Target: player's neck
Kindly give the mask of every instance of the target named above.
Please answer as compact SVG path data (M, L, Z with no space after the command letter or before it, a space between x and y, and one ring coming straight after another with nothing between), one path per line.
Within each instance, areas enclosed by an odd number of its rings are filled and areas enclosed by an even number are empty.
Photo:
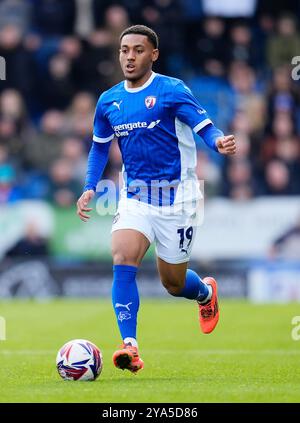
M127 79L126 81L127 85L128 88L130 89L134 88L138 88L142 86L148 81L151 76L153 72L151 68L143 77L137 80L131 81Z

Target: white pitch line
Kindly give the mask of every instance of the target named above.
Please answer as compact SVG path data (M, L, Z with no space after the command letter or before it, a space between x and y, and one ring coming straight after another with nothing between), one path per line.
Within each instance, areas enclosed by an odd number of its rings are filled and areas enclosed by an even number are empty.
M53 354L57 353L57 351L51 350L0 350L0 354L7 355L44 355Z
M300 348L291 350L287 349L274 349L254 350L238 349L204 350L199 350L195 349L189 350L185 349L184 352L187 353L207 355L236 355L243 354L247 355L248 354L266 354L264 355L272 354L276 355L287 354L300 354ZM151 350L151 352L163 353L168 354L174 350ZM178 349L177 352L181 352Z
M209 355L229 355L250 354L273 355L300 355L300 348L298 349L288 350L281 349L249 350L244 349L212 350L199 350L195 349L189 350L184 350L184 354L195 354L208 356ZM54 350L27 350L0 350L0 354L5 355L50 355L58 353ZM160 350L156 349L154 350L144 350L144 352L167 354L174 352L174 350L168 350L164 349ZM105 350L102 349L102 351L108 351L107 349ZM178 349L177 353L181 351Z

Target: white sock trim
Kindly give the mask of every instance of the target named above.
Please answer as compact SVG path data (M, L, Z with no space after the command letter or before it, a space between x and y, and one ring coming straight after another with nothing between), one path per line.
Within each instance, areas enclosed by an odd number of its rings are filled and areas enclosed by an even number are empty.
M138 344L135 338L130 337L126 337L123 341L125 344L130 343L131 343L132 346L137 347L138 347Z

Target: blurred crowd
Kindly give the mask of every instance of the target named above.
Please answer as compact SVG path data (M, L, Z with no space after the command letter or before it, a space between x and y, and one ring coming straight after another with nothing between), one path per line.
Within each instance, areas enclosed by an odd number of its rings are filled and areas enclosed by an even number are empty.
M160 36L160 58L155 66L154 71L183 79L207 110L216 125L226 133L235 133L238 145L237 155L225 158L207 149L200 138L196 136L198 152L197 176L205 181L206 196L221 195L238 201L264 195L300 195L300 85L297 78L292 79L292 58L300 54L299 5L294 1L282 1L229 0L225 2L198 0L126 0L115 2L107 0L0 0L0 55L6 59L6 80L0 80L0 204L10 203L22 199L44 199L65 208L74 205L83 188L88 153L91 143L94 112L97 99L102 92L123 79L118 63L119 33L132 24L142 23L152 27ZM121 158L117 143L112 143L110 159L104 176L117 181L121 165Z

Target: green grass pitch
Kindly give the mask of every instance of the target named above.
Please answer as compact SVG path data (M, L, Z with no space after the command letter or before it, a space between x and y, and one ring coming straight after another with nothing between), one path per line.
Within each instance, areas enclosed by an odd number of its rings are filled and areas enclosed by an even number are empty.
M56 300L47 302L25 301L0 302L0 315L6 319L7 340L0 342L1 365L0 370L0 402L140 402L173 403L196 402L300 402L300 341L294 341L291 336L293 316L300 315L299 304L277 305L252 305L246 302L222 300L220 305L221 313L219 323L213 334L203 335L198 326L197 305L184 299L148 300L141 298L138 336L141 355L145 363L145 369L135 376L128 372L115 369L111 360L112 353L121 344L110 300ZM102 350L104 361L103 372L95 382L65 382L59 377L55 365L56 352L64 343L75 338L85 338L95 343Z

